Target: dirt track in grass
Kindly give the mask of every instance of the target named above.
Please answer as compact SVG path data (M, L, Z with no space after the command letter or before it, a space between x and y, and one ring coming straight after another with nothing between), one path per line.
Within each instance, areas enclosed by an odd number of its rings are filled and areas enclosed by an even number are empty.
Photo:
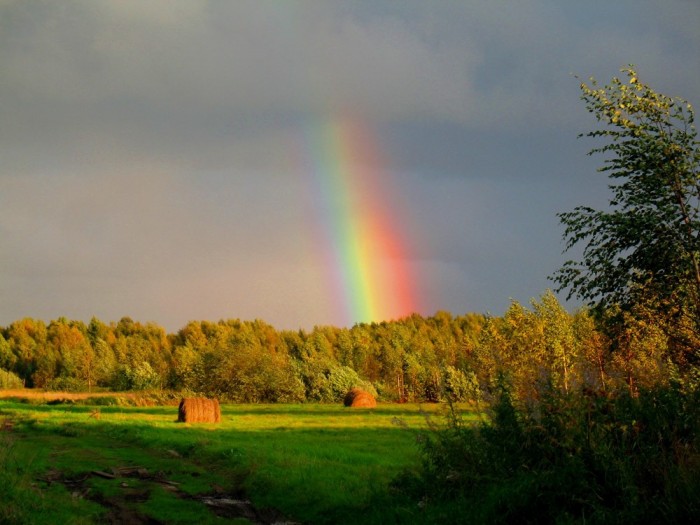
M90 501L104 508L104 513L97 522L109 525L167 525L171 523L184 523L180 520L160 519L151 515L147 508L153 498L163 502L165 493L186 505L200 505L204 512L225 520L242 520L253 525L295 524L275 509L256 507L247 497L243 488L233 484L224 486L217 483L208 483L208 490L191 492L182 488L184 478L206 476L207 467L194 458L185 458L173 450L151 449L144 455L141 444L118 443L104 435L98 434L84 443L71 434L42 436L33 434L18 421L6 417L0 420L0 437L4 437L4 444L10 448L17 441L21 441L25 447L42 449L51 459L49 469L33 472L31 488L42 493L56 484L66 488L65 498ZM56 457L73 455L77 452L84 458L91 458L84 464L89 468L73 470L72 466L82 461L77 459L61 466L55 464ZM119 447L120 452L117 457L106 452ZM217 521L204 518L199 520L202 524ZM134 457L138 457L138 465L129 464ZM231 481L225 476L223 481ZM180 480L174 482L173 476Z
M112 468L110 472L93 471L67 477L60 471L52 470L39 480L47 484L60 483L66 487L71 497L89 499L106 508L107 512L101 521L106 524L157 525L167 523L148 516L138 511L135 505L146 502L156 486L162 487L180 499L195 501L206 506L213 514L226 519L242 518L255 525L290 524L294 523L285 519L282 514L272 509L258 509L240 492L236 494L229 494L215 489L211 493L196 495L187 494L178 488L179 483L168 480L161 471L153 473L143 467ZM104 494L92 492L88 482L92 478L104 478L118 481L120 490L108 496Z

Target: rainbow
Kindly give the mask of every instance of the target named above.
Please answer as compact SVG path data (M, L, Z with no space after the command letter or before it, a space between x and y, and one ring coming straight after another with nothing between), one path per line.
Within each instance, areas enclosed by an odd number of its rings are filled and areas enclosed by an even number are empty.
M401 216L396 203L392 204L391 197L396 198L396 192L388 193L385 187L390 178L384 157L380 154L377 141L369 125L344 117L328 120L311 127L307 136L307 144L313 180L312 184L326 267L330 270L336 304L346 324L389 320L409 315L417 310L415 283L408 264L400 229L395 226Z

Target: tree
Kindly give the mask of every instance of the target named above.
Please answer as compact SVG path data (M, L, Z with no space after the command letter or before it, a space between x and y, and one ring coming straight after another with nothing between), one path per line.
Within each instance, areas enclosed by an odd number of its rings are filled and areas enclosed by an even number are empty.
M17 359L13 353L9 343L8 343L0 332L0 368L10 371L14 366Z
M14 322L6 329L6 339L12 351L16 358L16 362L13 371L21 378L26 381L28 386L36 386L33 376L39 369L40 373L36 378L42 387L44 382L53 378L55 363L55 356L49 354L46 325L43 321L27 318ZM50 366L38 366L50 362ZM44 374L44 370L50 370L48 373Z
M575 338L573 319L560 304L552 292L548 290L541 298L540 302L532 302L533 310L541 328L544 339L544 359L549 364L551 379L554 385L568 392L575 379L575 369L579 356L579 346Z
M59 358L59 365L58 375L66 379L78 380L70 385L76 385L78 381L85 384L90 392L94 383L95 352L85 334L86 328L82 322L72 322L62 317L48 324L48 346Z
M583 244L582 261L567 261L553 277L560 291L569 289L569 297L575 296L598 308L619 307L622 312L629 312L639 303L650 305L667 320L672 317L676 326L686 326L689 317L696 333L700 319L700 153L692 106L685 100L660 94L638 80L636 71L630 67L622 70L627 79L613 78L609 85L602 87L592 77L589 84L581 83L582 98L587 108L603 126L585 135L589 137L604 139L604 144L591 150L589 154L603 154L605 164L598 170L608 174L613 195L606 210L596 210L583 205L558 216L565 227L566 250ZM694 346L686 341L685 348Z

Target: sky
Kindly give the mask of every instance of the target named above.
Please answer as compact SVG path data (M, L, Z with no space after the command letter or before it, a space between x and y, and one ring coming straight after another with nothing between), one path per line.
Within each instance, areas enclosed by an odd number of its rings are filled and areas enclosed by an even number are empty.
M554 285L548 278L567 260L557 215L578 205L605 206L609 194L599 158L586 156L593 143L576 137L596 126L579 99L579 77L608 81L628 64L635 64L641 79L662 93L700 102L700 2L689 0L548 1L298 0L113 0L0 0L0 326L25 317L117 321L125 316L176 331L191 320L261 319L280 329L309 329L318 325L349 326L364 319L347 304L353 295L361 302L398 293L377 283L363 292L342 274L355 264L384 265L410 296L402 307L426 316L439 311L502 314L513 299L525 304ZM397 247L391 254L342 255L344 224L370 216L363 203L371 202ZM344 155L337 154L328 138L350 121L359 140L337 139ZM342 189L358 193L341 222L334 222ZM376 310L377 321L404 313Z

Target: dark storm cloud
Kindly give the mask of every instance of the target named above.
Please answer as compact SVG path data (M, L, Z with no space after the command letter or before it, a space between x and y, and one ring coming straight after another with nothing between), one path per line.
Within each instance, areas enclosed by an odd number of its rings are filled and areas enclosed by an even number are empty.
M0 325L22 316L119 319L122 315L159 322L174 330L190 319L261 318L283 328L335 322L318 261L307 167L299 158L307 126L337 112L353 112L376 130L408 213L401 220L412 234L407 248L425 296L421 314L437 310L502 312L511 296L523 302L545 290L546 276L562 264L560 233L555 214L580 203L605 204L605 181L585 154L589 146L575 136L593 125L579 102L574 73L606 80L625 64L636 63L643 78L661 91L697 101L700 97L700 8L695 2L485 2L150 1L5 1L0 2L0 293Z

